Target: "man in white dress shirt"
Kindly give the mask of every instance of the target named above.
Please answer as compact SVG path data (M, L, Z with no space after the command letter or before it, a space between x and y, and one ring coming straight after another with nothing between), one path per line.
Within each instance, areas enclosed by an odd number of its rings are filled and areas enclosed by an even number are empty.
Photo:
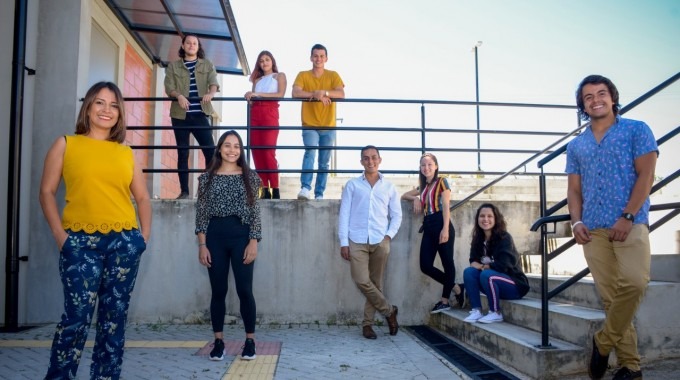
M359 177L350 180L343 190L339 215L339 236L342 258L350 262L352 279L366 298L362 324L363 336L368 339L377 339L372 327L376 310L386 317L390 335L396 335L398 331L397 313L399 309L390 303L383 293L383 276L390 250L390 242L399 229L402 218L400 199L393 184L385 180L383 176L378 170L381 160L378 148L368 145L361 150L361 162L365 172Z

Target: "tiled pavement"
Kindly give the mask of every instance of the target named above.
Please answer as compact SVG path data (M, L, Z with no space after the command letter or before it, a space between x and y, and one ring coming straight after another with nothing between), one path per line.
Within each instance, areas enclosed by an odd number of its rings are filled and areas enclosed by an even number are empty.
M258 357L253 361L244 361L238 358L244 334L242 326L225 326L226 353L224 361L214 362L199 354L207 353L205 346L211 342L211 330L209 325L150 325L129 325L126 336L126 351L121 378L126 380L143 379L270 379L272 371L267 368L275 368L274 379L456 379L465 378L461 371L451 365L402 329L397 336L389 336L386 327L375 327L378 340L365 340L358 326L332 326L309 324L258 327L256 334ZM39 379L44 376L49 358L49 349L55 325L49 325L18 333L0 335L0 379ZM88 379L91 351L91 342L84 351L77 379ZM95 331L91 330L89 340L93 339ZM281 346L280 353L273 348Z
M378 337L377 341L363 339L358 326L331 326L312 324L302 324L271 326L258 326L256 333L258 356L255 361L243 361L238 358L244 335L242 326L225 326L226 360L218 362L209 361L206 357L212 334L209 325L171 325L146 324L128 326L125 357L121 379L125 380L152 379L272 379L299 379L467 379L464 374L402 329L396 337L389 336L386 327L375 327ZM0 333L0 380L30 379L37 380L44 376L49 358L49 349L55 325L48 325L17 333ZM680 379L680 359L670 359L643 365L644 378L648 380L664 379ZM83 354L77 380L88 379L91 351L91 342L95 330L91 330L88 345ZM586 380L588 376L572 376L563 380ZM525 377L505 368L520 378ZM612 378L610 372L605 378Z

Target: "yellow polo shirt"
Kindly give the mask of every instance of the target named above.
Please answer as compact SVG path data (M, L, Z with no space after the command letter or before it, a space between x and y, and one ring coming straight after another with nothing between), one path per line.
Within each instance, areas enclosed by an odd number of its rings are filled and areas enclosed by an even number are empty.
M325 106L320 102L302 102L301 115L302 125L308 127L336 127L336 103L334 102L329 106ZM300 87L305 91L326 90L331 90L340 87L344 87L344 83L337 72L329 70L324 70L324 73L318 78L314 76L313 72L310 70L301 72L297 76L293 85Z

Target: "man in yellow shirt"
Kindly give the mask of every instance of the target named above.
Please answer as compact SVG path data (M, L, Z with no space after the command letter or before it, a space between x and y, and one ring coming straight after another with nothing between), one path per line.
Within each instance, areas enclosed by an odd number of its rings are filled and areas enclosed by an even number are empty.
M298 195L298 199L309 200L312 196L311 185L313 176L312 172L317 151L319 149L318 171L327 171L329 167L332 146L334 146L336 135L336 107L333 98L345 98L344 83L337 72L325 69L325 64L328 60L327 49L322 45L316 44L312 47L310 60L313 65L312 70L299 72L294 82L292 93L293 98L305 98L311 101L302 103L301 117L303 128L302 132L303 142L306 147L302 164L301 183L301 189ZM318 172L314 192L315 199L323 199L328 173L324 172Z

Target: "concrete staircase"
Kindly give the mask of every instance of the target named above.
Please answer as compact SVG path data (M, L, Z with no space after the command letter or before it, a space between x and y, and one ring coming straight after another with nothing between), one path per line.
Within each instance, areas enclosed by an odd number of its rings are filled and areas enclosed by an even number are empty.
M590 278L583 279L549 302L549 348L540 348L541 334L540 276L529 275L532 290L524 299L515 301L502 301L501 305L505 322L493 324L467 323L463 321L469 310L451 310L431 316L429 324L448 334L473 350L488 355L533 379L555 379L586 372L590 352L592 335L602 326L605 315L593 282ZM676 302L680 289L680 281L674 278L675 282L651 281L634 323L638 333L638 346L644 362L676 357L680 357L680 322L676 317L680 312L680 305ZM567 278L554 277L549 280L550 290ZM657 260L653 257L653 266L668 265L668 256ZM669 256L674 265L680 265L680 255L657 255ZM610 356L610 365L616 366L615 354ZM483 296L482 303L485 308L487 303Z

